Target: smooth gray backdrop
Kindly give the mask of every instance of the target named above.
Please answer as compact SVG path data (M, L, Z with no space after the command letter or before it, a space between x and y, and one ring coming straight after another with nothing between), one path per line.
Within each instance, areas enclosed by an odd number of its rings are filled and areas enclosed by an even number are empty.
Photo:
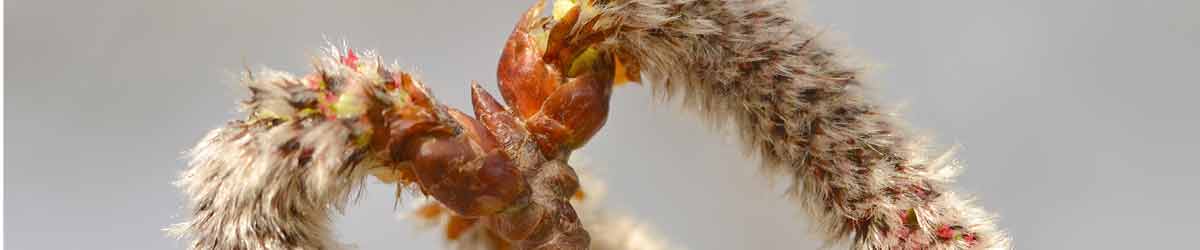
M1178 249L1190 245L1200 223L1196 180L1200 177L1196 156L1200 145L1196 72L1200 70L1200 1L1040 1L869 1L819 0L806 4L807 19L826 26L870 62L877 64L872 78L883 104L904 105L907 120L942 146L963 145L960 157L968 166L957 188L979 196L983 205L1002 216L999 224L1010 232L1018 249ZM181 220L182 195L170 183L185 166L180 154L212 128L237 115L234 104L243 94L233 83L244 64L301 72L326 37L347 39L357 47L378 49L383 55L419 69L438 97L453 106L468 107L468 80L480 80L493 90L495 65L502 43L518 14L533 1L153 1L97 1L19 0L6 2L6 111L5 212L6 249L180 249L183 243L164 236L161 228ZM609 205L650 222L677 246L693 249L813 249L820 244L808 235L805 219L796 205L783 200L782 185L770 187L729 137L712 133L696 116L679 111L677 104L654 102L647 87L634 85L617 89L608 124L585 150L596 174L609 181ZM342 239L366 249L438 249L437 235L398 218L392 208L391 187L373 183L364 199L336 221Z

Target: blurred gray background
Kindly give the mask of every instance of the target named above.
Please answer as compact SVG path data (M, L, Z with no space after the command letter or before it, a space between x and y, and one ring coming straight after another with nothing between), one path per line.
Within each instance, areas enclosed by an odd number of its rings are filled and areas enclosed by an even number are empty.
M1200 202L1195 194L1200 167L1194 160L1200 145L1196 71L1200 50L1200 1L1039 1L873 1L817 0L805 4L806 19L826 26L875 67L872 78L883 104L905 104L905 115L915 129L933 137L942 146L963 145L960 157L968 166L957 188L980 196L982 205L1001 216L999 224L1010 232L1018 249L1177 249L1194 236ZM468 107L468 80L480 80L494 91L494 68L503 42L517 15L533 1L153 1L95 1L21 0L6 2L6 87L5 234L7 249L182 249L183 243L164 236L161 228L181 220L182 195L170 184L185 166L180 154L209 130L236 116L234 103L243 95L233 82L244 64L302 72L325 37L348 40L356 47L378 49L383 55L419 69L438 97L453 106ZM797 205L783 200L782 185L771 187L730 138L714 133L675 104L654 102L647 87L634 85L617 89L608 126L584 149L592 172L609 182L608 205L648 221L675 245L692 249L809 249L818 248ZM438 235L396 218L390 185L372 184L363 200L337 221L340 238L366 249L439 249Z

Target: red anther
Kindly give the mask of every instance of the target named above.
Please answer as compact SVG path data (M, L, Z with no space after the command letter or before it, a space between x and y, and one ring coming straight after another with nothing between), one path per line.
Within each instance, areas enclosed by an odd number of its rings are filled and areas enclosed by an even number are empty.
M955 231L948 225L942 225L937 229L936 234L940 239L947 240L953 238L955 234Z
M346 48L346 54L341 57L340 59L342 64L343 64L353 69L357 70L357 62L359 58L358 57L354 51L350 48Z

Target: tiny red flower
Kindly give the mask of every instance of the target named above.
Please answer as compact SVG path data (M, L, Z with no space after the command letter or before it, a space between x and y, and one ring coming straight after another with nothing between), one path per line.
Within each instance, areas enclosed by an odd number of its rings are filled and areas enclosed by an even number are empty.
M346 53L346 55L342 56L341 59L341 63L353 69L357 69L357 62L358 58L356 54L351 48L347 48Z
M954 231L950 226L946 225L943 225L938 228L936 233L938 237L945 240L946 239L950 239L954 237Z

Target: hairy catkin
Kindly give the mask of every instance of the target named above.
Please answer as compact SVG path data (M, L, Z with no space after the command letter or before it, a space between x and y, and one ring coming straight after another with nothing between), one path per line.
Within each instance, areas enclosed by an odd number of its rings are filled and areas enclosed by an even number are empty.
M372 134L383 133L363 115L380 106L404 106L407 94L403 89L387 87L391 75L407 75L391 67L380 66L373 55L359 62L356 56L342 56L337 48L331 48L329 55L317 59L316 72L303 78L276 71L248 74L242 82L252 95L242 103L242 109L247 115L246 119L232 121L208 133L189 153L189 166L176 183L186 193L189 209L188 220L167 229L174 235L191 239L190 249L344 249L342 245L335 241L330 228L332 212L341 210L362 186L363 179L371 172L382 168L388 157L371 143Z
M693 107L718 124L732 120L745 145L761 156L765 169L793 177L795 196L814 219L814 225L830 243L851 239L851 249L890 249L913 248L946 249L1002 249L1008 247L1007 237L994 226L989 215L946 187L958 166L946 156L928 160L922 142L902 127L894 115L882 112L880 107L865 99L859 70L846 64L836 51L824 46L817 38L821 30L791 18L784 4L770 1L628 0L600 1L595 2L595 18L608 18L617 30L603 45L626 54L640 66L643 79L659 92L684 97L686 106Z
M269 128L258 125L234 125L212 131L192 153L192 166L178 183L189 195L192 208L191 220L171 229L175 234L192 237L191 249L335 249L340 247L331 237L328 214L332 208L340 208L364 173L358 164L345 161L352 153L339 144L327 142L331 138L343 137L347 134L345 129L332 124L320 124L298 135L286 127ZM282 140L284 136L299 138L302 144L316 145L312 156L313 164L299 165L301 153L276 153L274 149L287 143L275 145L271 141Z

